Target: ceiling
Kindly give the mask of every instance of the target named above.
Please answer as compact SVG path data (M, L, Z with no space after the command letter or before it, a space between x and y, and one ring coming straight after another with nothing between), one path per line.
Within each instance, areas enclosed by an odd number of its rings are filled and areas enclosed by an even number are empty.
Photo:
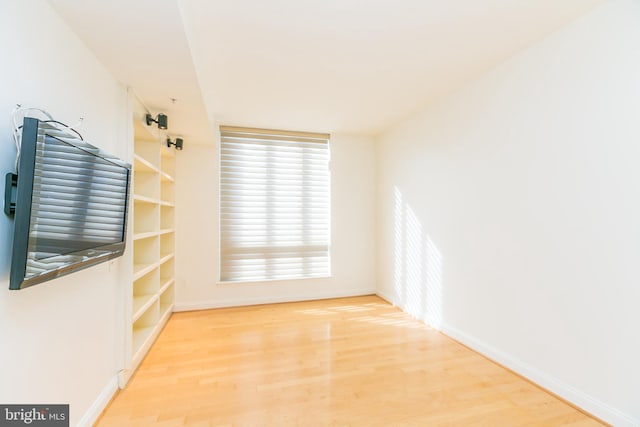
M170 132L185 139L185 143L211 143L214 123L295 130L368 135L378 134L494 67L515 53L570 22L606 0L184 0L112 0L98 3L84 0L50 0L51 4L79 37L119 81L131 87L152 112L166 112L169 116Z

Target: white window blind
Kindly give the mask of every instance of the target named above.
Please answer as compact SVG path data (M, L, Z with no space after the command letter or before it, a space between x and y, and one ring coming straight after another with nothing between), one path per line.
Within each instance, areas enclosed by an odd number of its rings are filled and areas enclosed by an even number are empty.
M254 281L299 278L323 277L330 275L329 247L330 237L330 214L329 135L221 126L220 206L221 260L221 281Z

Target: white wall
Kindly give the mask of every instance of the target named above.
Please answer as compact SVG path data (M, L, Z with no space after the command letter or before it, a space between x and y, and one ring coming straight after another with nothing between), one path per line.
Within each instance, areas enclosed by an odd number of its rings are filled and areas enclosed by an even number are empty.
M378 165L379 191L378 292L410 312L615 425L640 425L640 341L637 334L640 323L640 47L640 1L614 0L517 55L436 106L416 115L379 138Z
M176 308L180 310L346 296L375 293L375 146L371 138L340 135L332 135L331 145L332 201L332 278L279 281L247 284L216 284L219 278L218 221L218 170L217 147L190 145L177 154L176 193L176 281Z
M8 282L13 223L2 211L0 218L0 403L70 403L71 425L90 420L89 408L115 391L116 355L116 306L120 284L118 280L119 259L59 279L19 291L8 291ZM16 103L43 108L63 122L74 123L82 116L85 120L81 129L85 139L122 158L127 155L123 134L123 91L45 1L4 1L0 7L0 51L2 56L0 103L0 169L3 181L5 173L13 170L15 148L11 140L10 113Z

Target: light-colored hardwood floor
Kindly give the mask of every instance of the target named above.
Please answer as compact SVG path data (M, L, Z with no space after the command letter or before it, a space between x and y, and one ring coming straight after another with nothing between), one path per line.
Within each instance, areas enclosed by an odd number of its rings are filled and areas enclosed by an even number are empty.
M375 296L212 310L174 314L156 343L126 388L117 395L98 422L99 426L396 426L596 426L603 425L514 374L417 321Z

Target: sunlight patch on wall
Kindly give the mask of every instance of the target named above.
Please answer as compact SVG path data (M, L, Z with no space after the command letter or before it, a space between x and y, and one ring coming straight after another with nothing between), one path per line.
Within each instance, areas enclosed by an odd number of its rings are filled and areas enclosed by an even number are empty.
M422 223L411 206L406 203L400 190L394 186L394 267L393 282L394 296L399 305L408 313L415 317L423 320L435 328L439 328L442 322L442 254L425 230Z

